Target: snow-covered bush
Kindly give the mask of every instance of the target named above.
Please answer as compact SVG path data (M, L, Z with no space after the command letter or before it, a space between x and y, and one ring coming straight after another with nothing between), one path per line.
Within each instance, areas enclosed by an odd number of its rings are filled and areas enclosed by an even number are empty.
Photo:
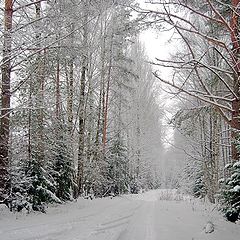
M125 145L121 135L117 134L116 138L111 142L111 146L109 147L108 158L107 156L108 168L108 173L107 173L109 184L111 187L111 193L113 193L116 195L126 193L128 192L129 179L128 168L127 160L128 160L127 152L127 148Z
M183 199L183 195L176 189L161 189L159 192L159 200L175 201L182 201Z
M231 174L229 178L227 178L223 186L223 188L220 194L221 201L222 205L222 209L224 213L226 218L230 221L234 222L238 219L240 219L240 161L238 161L231 165L226 166L231 172Z
M197 198L204 198L206 195L206 187L204 181L204 175L203 166L203 162L199 161L194 161L193 159L189 159L187 164L182 174L182 183L181 181L182 186L181 186L187 194L189 194Z
M56 196L63 201L70 200L74 199L73 198L73 194L74 190L76 187L76 183L74 182L75 176L75 171L73 161L73 157L71 153L72 152L68 143L69 140L68 140L66 131L67 127L63 123L59 122L59 129L61 129L61 131L59 130L56 135L53 141L53 139L52 138L51 147L52 145L51 152L52 163L51 170L51 174L56 184Z
M61 200L55 195L56 189L56 183L50 174L44 168L39 166L39 163L33 160L30 167L29 167L27 175L29 180L29 185L27 190L29 198L29 202L30 202L34 211L38 211L45 212L45 204L54 202L61 203Z

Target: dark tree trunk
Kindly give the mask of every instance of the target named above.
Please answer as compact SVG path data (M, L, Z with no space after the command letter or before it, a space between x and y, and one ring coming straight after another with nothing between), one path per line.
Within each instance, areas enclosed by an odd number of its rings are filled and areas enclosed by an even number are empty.
M103 108L104 113L104 117L103 132L103 154L105 157L105 151L107 139L107 131L108 117L109 99L110 84L111 76L112 60L112 56L113 38L113 33L111 39L110 53L109 55L110 57L108 71L107 80L106 97L104 109Z
M56 74L56 119L59 120L60 118L59 119L60 115L59 117L60 113L60 62L58 57L57 61Z
M236 97L232 103L232 108L233 110L231 123L232 131L231 138L232 136L232 157L233 161L235 161L239 159L239 154L236 147L236 141L239 135L240 125L239 113L240 113L239 109L240 105L240 94L239 90L240 86L239 80L240 82L240 62L239 55L240 51L239 32L239 9L238 11L240 0L232 0L232 10L233 8L231 21L230 23L232 31L231 34L231 39L233 48L232 49L234 61L235 70L234 83L234 92L237 97Z
M72 136L73 132L73 96L74 90L73 92L74 78L74 55L75 54L71 53L71 58L68 62L66 59L66 71L67 89L67 110L68 128L69 136ZM72 48L74 45L74 33L75 25L72 23L70 27L70 32L72 32L70 36L71 39L70 40Z
M36 80L34 83L35 86L33 86L34 90L34 94L36 111L36 121L37 122L33 123L35 128L35 132L33 132L34 137L34 141L36 142L35 156L41 167L42 166L44 165L44 109L43 111L44 105L44 96L45 66L46 50L42 51L44 52L39 52L37 56L36 63ZM41 2L39 2L35 4L36 15L36 19L40 19L41 17ZM36 45L38 49L41 49L40 39L41 37L41 33L40 33L37 28L36 41Z
M10 124L10 106L11 94L10 90L11 74L11 49L12 43L11 32L12 28L13 4L13 0L5 0L4 19L4 35L2 64L1 69L2 73L2 77L1 108L1 114L0 137L0 201L4 199L8 193L9 187L10 186L9 181L8 171L9 161L9 146Z
M73 126L73 88L74 76L73 78L74 72L73 67L74 69L74 63L72 58L69 63L65 64L69 66L69 77L67 77L67 93L68 91L67 100L67 112L68 126L68 130L70 136L72 134ZM68 67L66 67L66 75L68 75Z
M77 174L78 191L77 196L79 196L82 192L83 187L84 163L84 153L85 139L84 135L85 129L85 89L86 81L88 54L88 48L87 43L88 31L87 27L88 19L88 14L87 1L85 1L84 4L84 16L83 37L83 44L84 50L82 60L81 80L80 81L80 91L79 112L79 135L78 156L78 176Z

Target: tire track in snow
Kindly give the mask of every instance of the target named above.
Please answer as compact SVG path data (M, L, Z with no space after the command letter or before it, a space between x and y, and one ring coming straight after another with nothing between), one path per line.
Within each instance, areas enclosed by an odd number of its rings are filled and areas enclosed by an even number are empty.
M119 209L117 205L114 213L113 211L108 217L109 219L113 219L99 224L99 226L90 234L92 235L85 239L90 240L107 239L109 240L114 239L125 229L130 220L135 214L136 211L142 206L142 202L140 201L130 201L128 200L125 204L124 208L123 209Z
M143 202L140 209L137 211L129 222L129 224L126 229L120 232L120 233L116 239L117 240L155 240L154 218L155 202Z
M24 223L18 222L21 226L17 227L13 226L9 226L9 228L1 232L1 236L5 236L4 240L21 239L17 237L22 235L21 240L48 240L52 239L56 240L63 239L68 239L68 235L74 236L69 239L79 239L79 234L82 238L85 235L78 229L83 229L92 232L91 228L92 229L96 228L96 224L97 225L101 223L101 219L105 219L109 213L119 212L119 208L123 208L130 203L126 201L119 201L119 199L103 199L105 200L100 207L93 202L93 207L89 206L85 208L77 208L81 203L72 205L73 209L69 212L59 213L55 215L37 215L33 224L28 221L32 219L30 215L23 219Z

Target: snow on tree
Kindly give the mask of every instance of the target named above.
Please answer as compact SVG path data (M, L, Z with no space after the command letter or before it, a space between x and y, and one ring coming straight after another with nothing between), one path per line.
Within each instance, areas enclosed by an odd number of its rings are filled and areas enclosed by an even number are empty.
M226 179L222 181L223 187L220 193L220 200L222 204L222 209L228 221L235 222L240 219L240 161L237 161L236 163L230 164L226 166L228 170L232 171L231 172L230 176Z

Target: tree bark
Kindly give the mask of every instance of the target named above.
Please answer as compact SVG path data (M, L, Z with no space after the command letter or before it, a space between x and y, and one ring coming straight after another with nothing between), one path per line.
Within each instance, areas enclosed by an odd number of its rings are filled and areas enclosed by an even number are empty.
M110 83L111 77L112 59L112 55L113 39L113 35L112 33L111 40L109 56L110 57L108 69L107 82L106 93L106 97L104 109L104 116L103 133L103 154L105 157L105 151L107 139L107 131L108 117L109 99Z
M104 134L105 116L105 94L106 96L105 87L105 71L106 53L106 40L107 36L106 29L106 21L105 17L102 21L101 26L101 33L102 37L101 44L101 77L100 81L101 87L100 91L101 91L100 97L100 101L102 105L101 107L100 105L101 113L101 117L100 115L101 120L101 124L102 124L101 128L102 132L103 153L104 153L104 146L105 148L104 139Z
M39 52L37 56L36 63L37 68L36 71L36 80L34 88L35 92L34 91L35 96L36 112L36 122L32 124L36 124L36 132L32 133L34 134L34 139L36 143L36 148L34 153L37 161L39 162L39 166L43 166L44 164L44 128L43 124L44 120L44 85L45 65L46 49L42 51L44 52ZM40 19L41 17L41 2L37 2L35 5L36 15L36 19ZM39 49L41 49L40 38L41 38L41 34L38 29L35 30L37 31L36 38L36 44Z
M67 110L68 128L69 135L70 137L73 133L73 94L74 76L74 56L75 55L71 54L71 58L68 62L66 59L66 71L67 89ZM70 35L71 39L71 47L73 47L74 43L74 33L75 25L73 24L72 23L69 31L73 33ZM69 67L69 72L68 70Z
M78 192L77 194L79 197L82 192L83 187L84 169L84 153L85 139L84 135L85 129L85 92L86 78L88 59L88 45L87 47L88 30L87 26L88 20L88 14L87 1L85 1L84 4L84 16L83 37L83 48L84 50L82 58L82 66L80 83L80 87L79 114L79 135L78 156L78 174L77 178L78 188Z
M59 122L60 118L60 115L59 117L60 113L60 63L59 59L57 59L56 74L56 118Z
M236 142L239 135L240 125L240 90L239 91L240 85L240 61L239 56L240 52L239 31L239 9L238 11L240 0L232 0L232 16L230 24L232 30L231 35L232 47L232 51L234 58L234 66L236 73L234 76L234 93L236 94L237 98L234 99L232 103L232 108L233 110L231 123L232 131L231 138L232 136L232 157L233 161L235 161L239 159L239 153L236 147Z
M72 58L69 63L66 63L66 67L67 85L67 112L68 126L68 130L70 136L72 134L73 126L73 88L74 76L73 78L74 72L74 63ZM68 65L69 67L69 76L68 73Z
M10 89L11 77L11 62L12 36L11 32L13 20L13 0L5 0L4 19L3 52L3 56L2 61L3 63L1 67L2 75L2 80L1 103L1 114L0 137L0 201L4 199L8 193L10 185L9 184L8 165L9 167L9 146L10 124L10 107L11 93Z

